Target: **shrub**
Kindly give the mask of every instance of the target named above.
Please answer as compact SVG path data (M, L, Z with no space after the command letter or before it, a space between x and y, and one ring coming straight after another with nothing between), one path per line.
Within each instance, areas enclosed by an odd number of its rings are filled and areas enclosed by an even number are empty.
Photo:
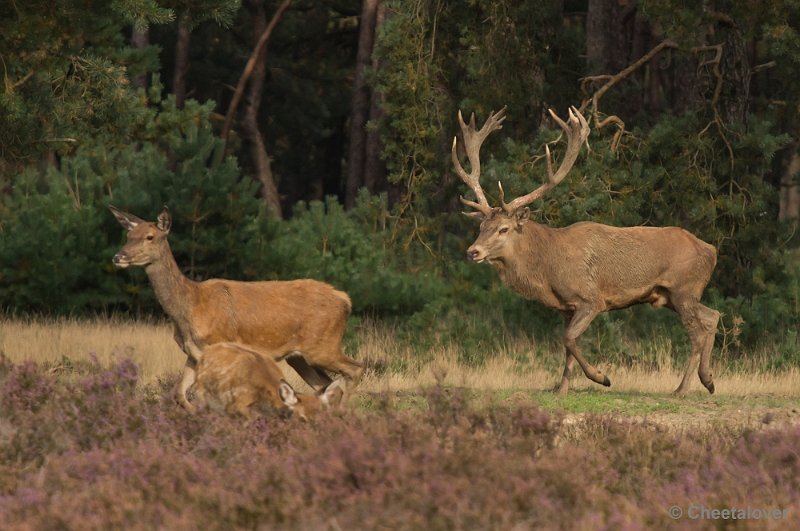
M290 529L331 526L362 529L393 528L634 527L663 527L675 524L666 511L672 505L702 504L711 507L788 508L788 520L775 521L786 528L800 523L800 464L796 448L798 426L746 432L719 430L676 431L643 421L608 415L587 415L565 431L562 420L527 403L479 405L463 390L439 387L423 390L423 408L408 410L395 407L392 396L379 397L373 410L342 410L306 423L266 416L251 422L210 413L188 415L170 401L152 398L152 390L138 388L136 366L124 359L103 367L96 364L81 375L57 377L32 363L12 367L4 384L0 427L11 425L13 438L0 437L0 525L3 529L73 527L85 529L124 528L253 528ZM32 389L51 389L48 399Z

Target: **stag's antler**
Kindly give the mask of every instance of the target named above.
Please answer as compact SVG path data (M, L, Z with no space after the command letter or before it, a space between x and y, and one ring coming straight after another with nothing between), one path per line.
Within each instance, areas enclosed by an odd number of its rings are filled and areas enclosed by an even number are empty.
M545 145L548 177L548 181L533 191L523 196L518 197L507 204L503 201L504 197L502 185L498 183L502 208L509 214L522 207L527 205L540 198L550 190L561 182L569 172L577 159L582 144L586 143L588 148L588 137L590 130L587 122L583 116L573 105L569 110L568 124L561 120L552 109L548 110L554 120L562 129L567 138L567 149L561 164L555 174L553 173L552 162L549 146Z
M507 107L503 107L500 111L491 113L480 130L475 129L475 114L471 113L469 125L464 122L461 111L457 113L464 140L464 147L471 166L471 173L467 173L459 162L457 154L457 137L454 137L451 153L451 157L456 171L461 178L472 190L478 202L469 201L460 195L460 200L464 205L474 208L487 217L491 212L492 208L488 203L479 181L480 175L480 160L479 151L484 140L492 132L502 128L502 122L506 119L505 112Z

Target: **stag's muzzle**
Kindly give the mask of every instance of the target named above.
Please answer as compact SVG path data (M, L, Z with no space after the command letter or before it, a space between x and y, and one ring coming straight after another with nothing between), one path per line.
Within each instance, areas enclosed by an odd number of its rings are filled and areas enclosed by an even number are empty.
M480 263L484 261L486 257L485 253L482 249L474 247L470 247L467 251L467 258L474 262Z
M130 261L128 257L125 253L119 252L113 256L112 261L114 265L118 268L126 268L130 265Z

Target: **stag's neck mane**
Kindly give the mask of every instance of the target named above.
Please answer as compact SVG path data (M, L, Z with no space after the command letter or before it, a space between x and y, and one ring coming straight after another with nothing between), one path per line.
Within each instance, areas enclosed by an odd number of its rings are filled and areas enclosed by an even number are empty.
M188 312L191 306L191 299L196 283L187 278L180 270L169 247L161 260L144 267L156 296L163 309L174 321L181 322L188 319Z
M515 239L505 256L497 260L492 260L491 264L497 271L504 284L525 298L536 300L548 304L553 296L552 291L545 279L550 268L547 262L548 250L553 244L549 228L528 220L523 226L521 237Z

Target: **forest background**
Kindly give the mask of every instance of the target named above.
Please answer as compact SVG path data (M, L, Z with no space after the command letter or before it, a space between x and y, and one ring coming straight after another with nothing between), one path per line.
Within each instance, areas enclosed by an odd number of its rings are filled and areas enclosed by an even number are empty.
M311 277L328 281L349 293L354 303L354 323L380 320L421 351L440 343L457 343L464 362L479 362L522 334L532 338L533 351L562 334L561 315L507 291L491 268L468 263L464 252L478 230L460 211L465 187L452 171L449 154L459 109L477 114L478 121L507 104L509 119L483 148L483 184L493 202L498 178L514 197L530 191L545 178L544 144L559 136L545 113L549 107L564 117L569 105L579 106L593 128L589 143L569 177L536 206L535 220L556 227L587 219L614 225L680 225L718 248L719 262L706 295L707 304L724 312L718 342L723 358L735 362L760 355L769 370L800 366L800 262L796 230L800 206L800 0L679 2L675 0L460 0L322 0L318 1L206 0L12 0L0 3L0 305L8 316L162 315L143 271L116 271L110 262L125 236L106 208L109 203L151 220L166 203L175 218L170 241L178 262L190 278L281 279ZM626 352L625 344L667 334L678 356L687 355L688 340L672 312L635 308L600 317L590 331L593 350Z

